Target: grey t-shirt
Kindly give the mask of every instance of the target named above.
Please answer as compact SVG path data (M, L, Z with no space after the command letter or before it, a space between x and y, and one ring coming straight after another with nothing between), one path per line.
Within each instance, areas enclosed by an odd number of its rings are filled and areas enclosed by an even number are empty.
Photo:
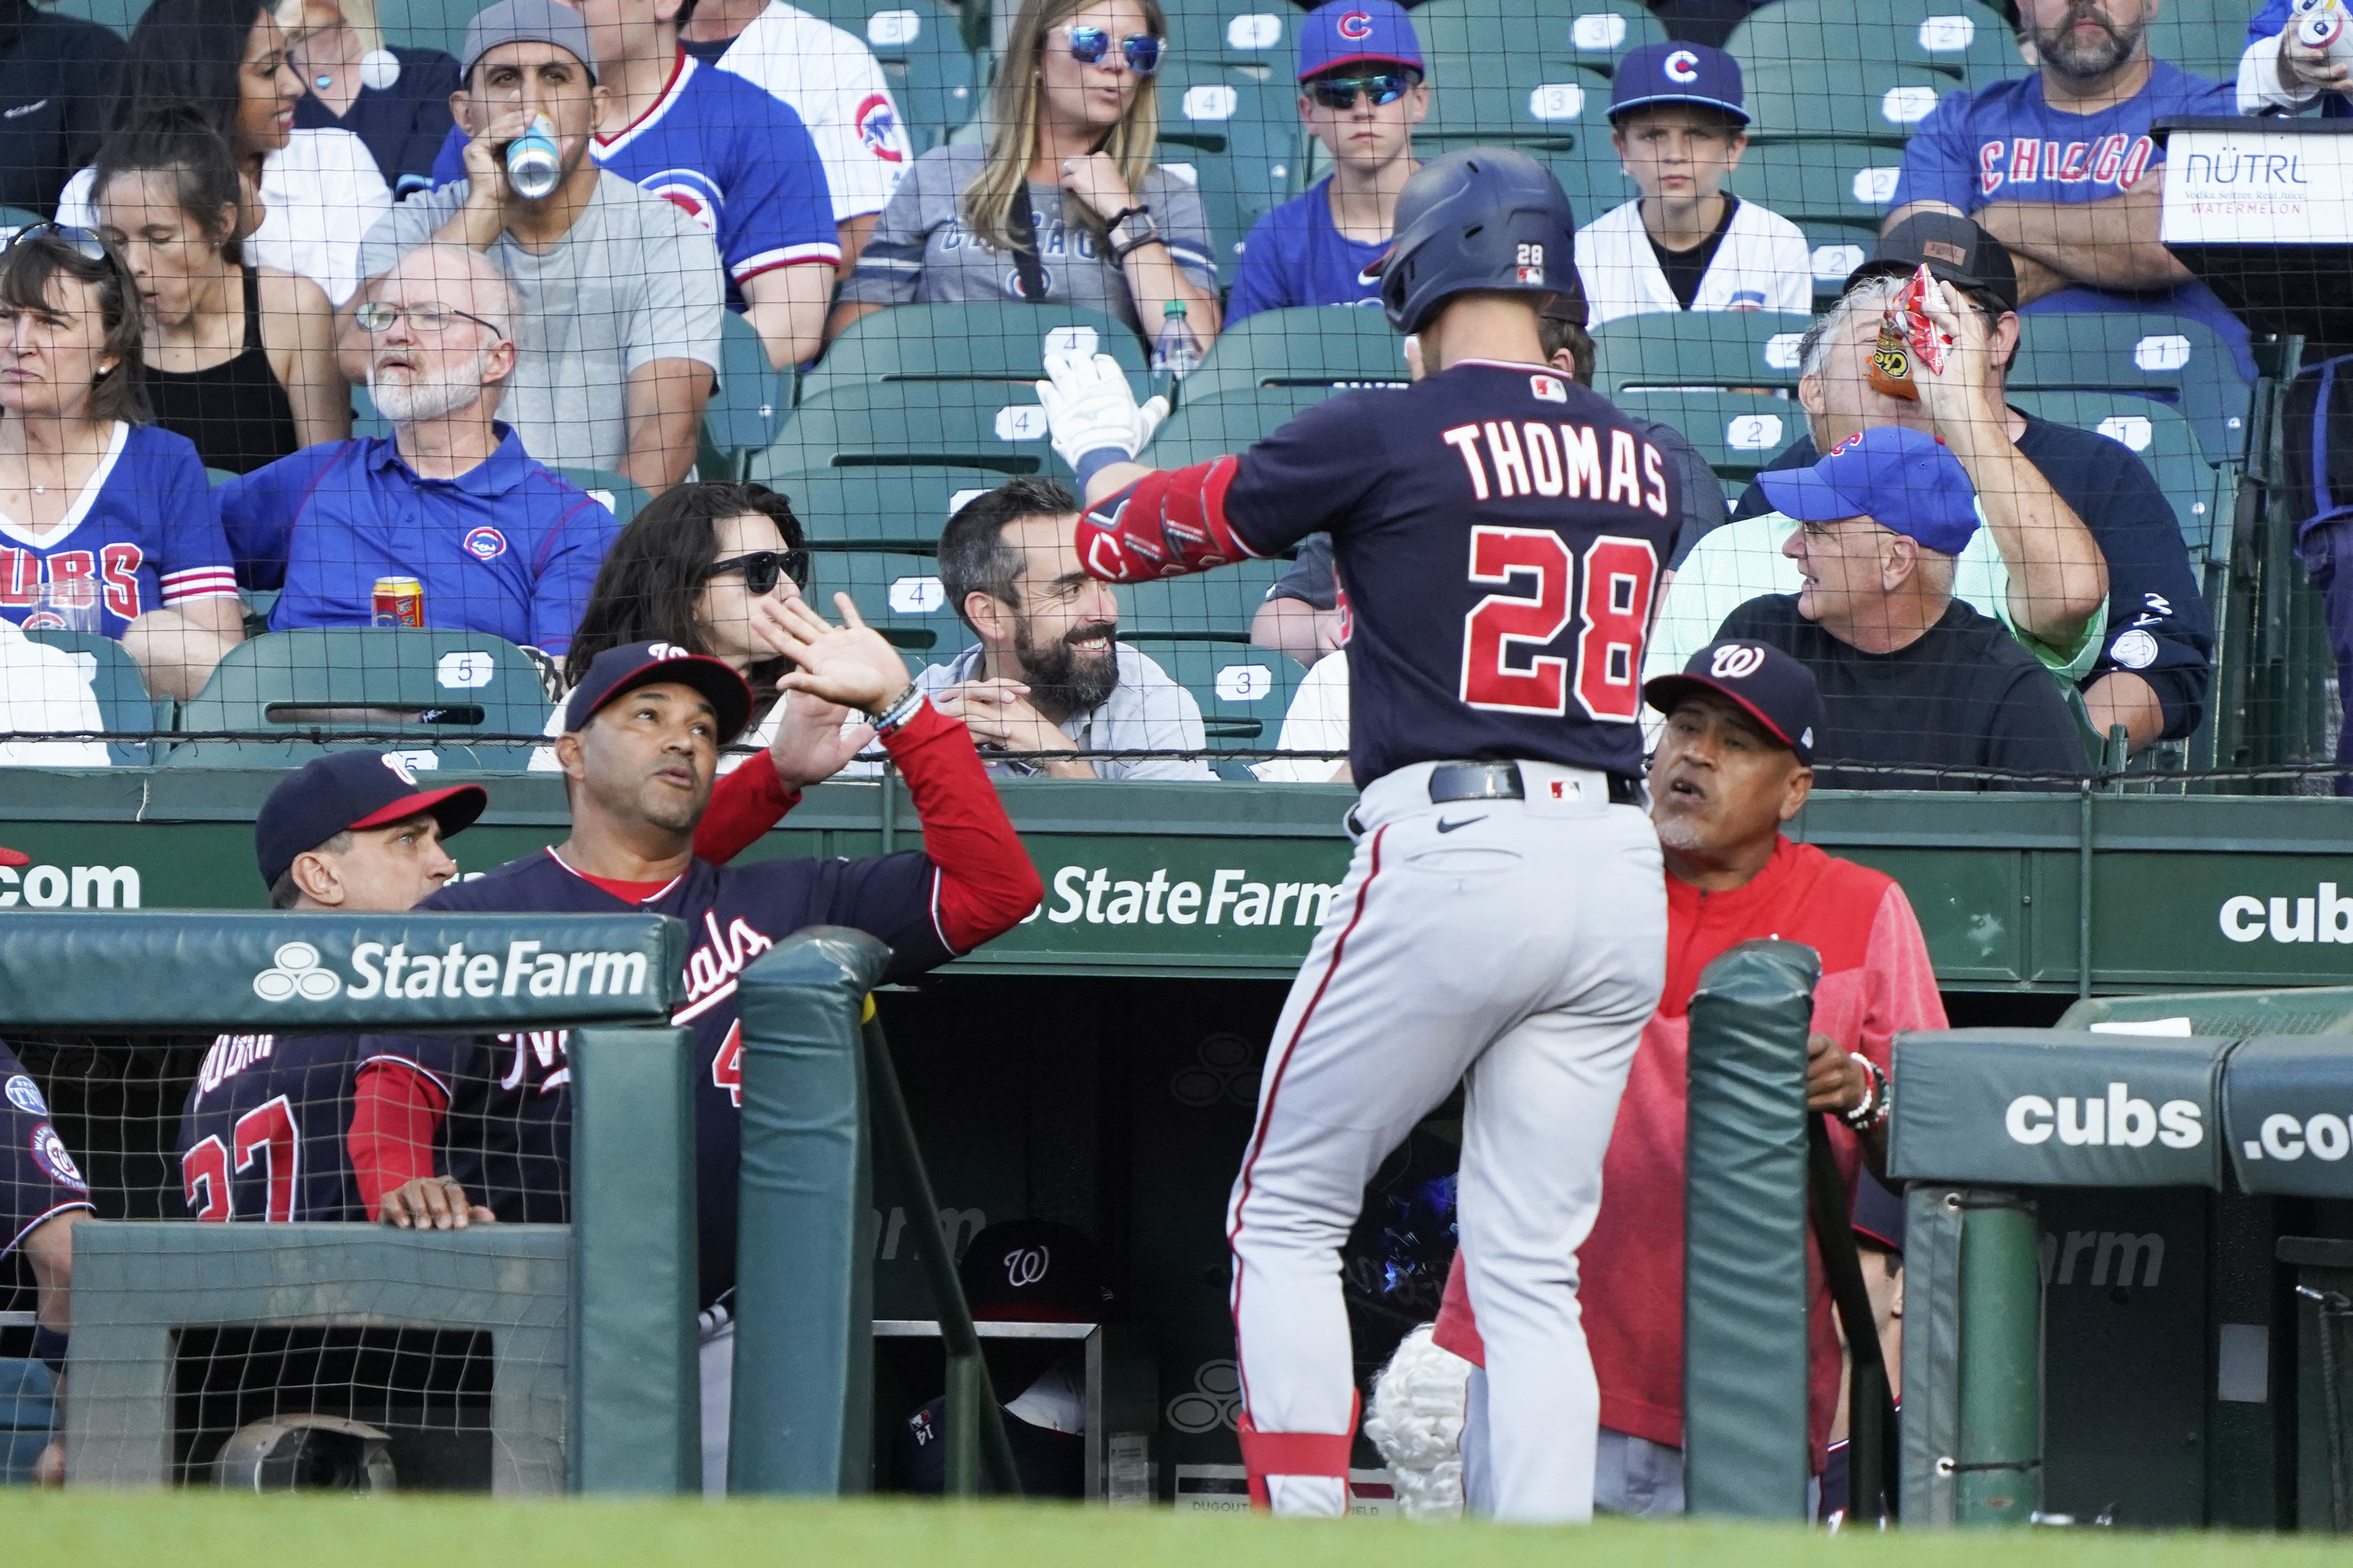
M888 305L1022 299L1015 258L977 239L958 215L958 197L985 167L987 150L979 145L947 145L918 156L893 195L838 297L843 302ZM1141 330L1124 272L1084 227L1067 223L1063 193L1054 186L1032 183L1029 187L1048 300L1106 312ZM1210 233L1198 192L1192 184L1157 165L1145 174L1135 195L1149 209L1159 233L1187 280L1214 294L1217 276Z
M534 254L503 232L489 253L508 276L519 298L518 363L499 409L532 457L547 465L618 469L627 452L626 384L629 373L656 360L692 360L718 369L724 282L718 251L710 237L678 206L608 172L601 174L594 197L563 240L547 252ZM460 180L400 203L370 230L362 245L360 276L375 278L439 230L468 197L469 183Z
M1196 699L1148 657L1125 643L1114 645L1120 681L1101 707L1068 716L1058 727L1084 752L1146 750L1199 752L1205 748L1205 729ZM1217 778L1213 769L1197 756L1186 759L1111 760L1092 763L1099 779L1208 781ZM915 683L927 694L935 694L959 683L983 678L984 648L975 644L946 665L930 665L916 675ZM1040 771L1029 764L990 759L983 753L989 772L998 776L1028 776Z

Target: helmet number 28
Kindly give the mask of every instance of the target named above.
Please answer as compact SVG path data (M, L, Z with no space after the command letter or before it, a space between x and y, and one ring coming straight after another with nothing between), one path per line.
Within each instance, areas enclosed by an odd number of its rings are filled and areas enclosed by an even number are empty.
M1520 590L1488 594L1466 615L1459 696L1474 710L1565 717L1571 690L1586 716L1596 721L1631 722L1639 717L1641 656L1657 575L1657 553L1646 541L1605 535L1592 541L1578 562L1557 532L1482 524L1471 531L1470 582ZM1580 626L1574 658L1537 651L1555 644L1570 626L1572 599Z

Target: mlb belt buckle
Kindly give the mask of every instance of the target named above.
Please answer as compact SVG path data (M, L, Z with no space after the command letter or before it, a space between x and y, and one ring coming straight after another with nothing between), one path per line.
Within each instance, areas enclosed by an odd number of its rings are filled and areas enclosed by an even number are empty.
M1430 776L1429 795L1433 805L1478 800L1517 800L1525 798L1525 784L1516 762L1447 762L1435 764ZM1645 804L1641 780L1612 773L1608 774L1608 800L1614 805L1641 806Z

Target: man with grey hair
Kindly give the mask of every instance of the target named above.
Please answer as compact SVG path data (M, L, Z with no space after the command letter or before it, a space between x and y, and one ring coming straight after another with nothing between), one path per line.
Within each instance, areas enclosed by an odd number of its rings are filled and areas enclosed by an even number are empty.
M1987 525L1958 564L1957 595L2001 620L2058 679L2075 689L2096 733L2122 723L2135 750L2197 728L2211 668L2213 628L2170 505L2149 471L2121 441L2023 413L2005 403L2003 377L2022 330L2008 254L1968 219L1932 213L1916 216L1884 237L1832 312L1817 322L1801 345L1799 398L1810 432L1774 458L1767 471L1804 468L1858 431L1892 424L1939 437L1969 476ZM1683 656L1712 638L1725 611L1753 592L1788 589L1787 582L1760 582L1745 567L1771 553L1786 527L1759 486L1752 486L1735 510L1734 521L1685 559L1662 617L1692 620L1677 644ZM1913 400L1887 393L1871 374L1881 318L1903 279L1925 263L1947 294L1938 306L1956 331L1957 344L1943 374L1912 366ZM1689 603L1736 553L1745 568L1709 606Z
M416 248L361 289L346 351L346 374L364 384L395 435L314 446L219 487L224 525L247 587L282 589L271 616L271 629L372 625L375 584L384 577L415 578L422 587L422 625L480 631L554 656L565 651L617 526L609 510L527 455L515 433L494 416L517 363L514 291L492 260L461 246L434 243Z

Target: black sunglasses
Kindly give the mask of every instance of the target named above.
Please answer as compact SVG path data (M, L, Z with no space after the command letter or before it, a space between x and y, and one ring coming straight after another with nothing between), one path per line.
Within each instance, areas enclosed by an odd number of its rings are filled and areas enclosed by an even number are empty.
M799 590L807 591L812 557L807 550L790 550L783 552L763 551L713 562L702 573L704 582L733 571L741 571L748 591L755 596L766 595L777 587L780 576L789 576Z
M0 252L45 237L52 238L89 262L105 265L110 259L110 252L101 236L90 228L50 222L44 222L23 226L9 237Z
M1331 110L1346 110L1355 107L1360 92L1369 96L1374 106L1386 106L1400 100L1419 79L1410 73L1379 73L1364 77L1342 77L1316 79L1306 84L1311 96L1319 106Z

